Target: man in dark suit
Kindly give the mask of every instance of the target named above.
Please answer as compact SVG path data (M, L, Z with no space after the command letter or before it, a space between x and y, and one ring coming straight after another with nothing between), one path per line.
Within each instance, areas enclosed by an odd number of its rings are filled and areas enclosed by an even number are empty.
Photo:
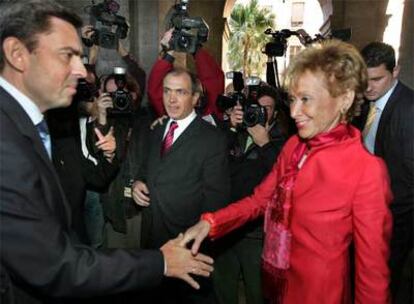
M156 248L166 240L196 223L203 212L218 209L224 206L228 198L230 187L227 157L227 147L225 134L196 115L194 108L198 100L197 81L194 75L183 69L173 69L164 76L163 87L163 103L169 118L166 124L157 125L150 136L148 160L146 172L139 172L136 181L133 186L133 198L140 205L146 207L143 214L143 246L149 248ZM160 303L208 303L211 299L211 288L207 287L210 282L203 286L199 292L192 293L184 288L180 282L167 282L163 285L167 290L163 295L165 299L159 299Z
M60 302L66 298L82 298L139 289L158 284L164 275L183 279L197 289L197 284L189 273L207 276L211 270L211 259L205 256L194 257L188 250L178 246L180 238L167 242L160 250L112 251L99 252L73 239L70 227L71 213L50 158L50 139L43 121L43 112L49 109L69 105L76 90L77 80L86 74L81 58L81 45L76 30L81 24L80 18L54 1L42 0L18 0L0 5L0 152L0 233L1 239L0 296L1 301L24 303Z
M384 159L389 171L394 199L391 207L394 219L394 225L391 246L390 266L391 270L391 290L396 302L401 283L407 279L403 279L404 265L410 253L413 249L414 191L414 95L412 90L398 80L399 67L396 63L394 50L391 46L381 42L374 42L367 45L361 52L366 62L368 69L368 87L365 94L366 99L371 102L370 110L366 118L365 125L363 129L364 143L370 152ZM407 303L407 297L413 297L413 291L410 295L405 295L402 303ZM413 287L412 277L410 282L403 282L409 284Z

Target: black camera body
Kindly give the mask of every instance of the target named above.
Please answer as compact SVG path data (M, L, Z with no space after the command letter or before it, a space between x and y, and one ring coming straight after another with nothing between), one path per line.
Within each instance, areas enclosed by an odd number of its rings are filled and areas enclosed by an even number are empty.
M280 57L284 56L285 53L287 48L287 39L293 35L299 36L298 32L297 31L293 31L286 29L279 31L272 32L272 30L271 29L267 29L264 33L267 35L271 35L273 39L272 40L272 41L266 44L263 53L264 53L269 56L274 57Z
M117 15L119 9L119 5L116 1L112 0L104 0L104 2L91 6L89 13L91 18L91 23L94 28L94 32L91 37L91 43L100 46L104 48L113 49L117 49L119 39L125 39L127 36L129 27L126 20L123 16ZM112 29L116 27L115 31Z
M241 72L228 72L225 77L233 79L233 83L234 91L227 96L223 95L219 95L216 102L218 108L223 111L233 107L239 103L242 107L243 113L243 121L240 127L243 129L252 127L258 124L265 126L267 119L267 114L266 109L259 104L256 97L257 90L259 86L260 82L259 78L249 79L247 80L248 88L248 92L247 97L243 92L245 86L243 76Z
M81 78L78 80L78 84L76 89L77 91L74 97L74 100L81 102L92 102L94 101L94 97L97 97L98 93L98 89L94 84L87 82L85 78Z
M114 80L117 87L116 91L109 93L112 99L113 103L113 108L107 108L108 116L128 116L132 115L133 111L133 106L132 108L133 100L132 95L125 89L126 85L126 81L125 68L115 67L114 70Z
M197 51L197 47L208 40L209 28L206 22L200 17L190 17L187 11L188 0L181 0L181 2L173 7L174 12L171 17L170 22L170 27L174 27L174 30L172 34L172 37L169 43L172 50L180 52L193 53L193 54Z

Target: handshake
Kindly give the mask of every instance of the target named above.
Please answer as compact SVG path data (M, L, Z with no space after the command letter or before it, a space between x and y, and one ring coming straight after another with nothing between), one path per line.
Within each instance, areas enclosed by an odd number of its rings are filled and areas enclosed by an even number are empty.
M165 276L178 278L183 280L196 289L200 288L199 284L190 275L194 275L208 277L213 270L212 266L213 262L212 258L198 252L201 243L208 234L210 229L210 224L205 221L201 220L198 224L188 229L185 234L181 234L176 238L165 243L160 249L164 257L166 267ZM192 241L194 241L190 250L185 247Z

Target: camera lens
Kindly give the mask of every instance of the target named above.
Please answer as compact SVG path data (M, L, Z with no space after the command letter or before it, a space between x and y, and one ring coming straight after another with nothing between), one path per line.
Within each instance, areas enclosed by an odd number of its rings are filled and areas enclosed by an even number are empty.
M129 106L129 97L127 92L123 91L116 91L113 98L114 108L121 111L126 110Z
M182 35L179 37L178 44L179 46L184 49L187 49L189 45L189 41L188 38Z
M245 110L243 118L243 122L247 127L251 127L257 124L258 122L258 114L256 108L252 108L250 107Z

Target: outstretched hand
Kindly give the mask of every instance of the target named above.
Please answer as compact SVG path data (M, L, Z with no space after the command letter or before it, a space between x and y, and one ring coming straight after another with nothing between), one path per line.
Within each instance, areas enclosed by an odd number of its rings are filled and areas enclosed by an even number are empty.
M198 254L199 249L201 244L203 241L208 235L211 227L209 223L208 222L204 220L200 220L197 224L189 228L185 233L183 237L180 241L180 246L186 247L190 242L194 241L191 247L191 253L194 255Z
M200 286L190 274L200 276L208 277L213 270L212 264L214 260L210 257L199 253L199 254L194 255L187 249L181 246L181 242L183 241L183 236L181 233L177 238L169 241L160 248L162 252L166 263L167 271L165 274L168 277L173 277L181 279L188 283L191 286L196 289L200 289Z

